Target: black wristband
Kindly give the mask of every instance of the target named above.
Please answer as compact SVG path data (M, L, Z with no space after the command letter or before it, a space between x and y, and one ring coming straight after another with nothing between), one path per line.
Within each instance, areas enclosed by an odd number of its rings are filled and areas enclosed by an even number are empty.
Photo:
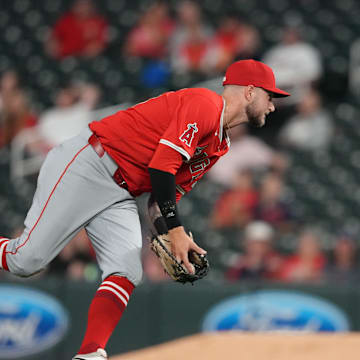
M159 235L166 234L168 231L168 229L165 221L164 220L163 216L159 216L161 217L156 218L153 224L156 230Z
M181 226L181 224L177 214L177 211L176 202L175 202L171 200L168 200L159 205L159 207L165 221L168 228L169 229L171 229L175 227Z
M173 174L159 170L151 168L149 168L150 179L152 186L152 191L155 199L159 206L162 215L167 226L169 230L176 227L181 226L181 223L178 216L176 202L176 188L175 177Z

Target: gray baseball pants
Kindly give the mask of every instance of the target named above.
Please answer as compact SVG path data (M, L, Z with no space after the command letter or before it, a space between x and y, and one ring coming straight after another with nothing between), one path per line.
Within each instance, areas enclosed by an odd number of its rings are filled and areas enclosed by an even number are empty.
M43 269L84 226L96 253L97 261L102 272L102 280L113 274L124 276L136 286L141 281L142 275L141 255L142 241L141 230L137 206L135 200L128 191L118 186L112 177L118 167L106 152L101 159L87 141L91 134L90 129L86 129L79 135L67 141L51 150L43 164L39 174L37 186L32 205L25 220L25 229L20 237L10 240L6 250L6 260L10 272L22 276L29 276Z

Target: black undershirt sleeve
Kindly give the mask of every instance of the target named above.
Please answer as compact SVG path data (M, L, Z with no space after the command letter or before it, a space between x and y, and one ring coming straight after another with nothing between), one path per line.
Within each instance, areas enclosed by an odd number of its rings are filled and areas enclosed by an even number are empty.
M152 168L148 168L151 183L152 187L152 192L155 199L159 207L163 217L169 230L182 225L179 219L178 214L176 203L176 186L175 177L173 174Z

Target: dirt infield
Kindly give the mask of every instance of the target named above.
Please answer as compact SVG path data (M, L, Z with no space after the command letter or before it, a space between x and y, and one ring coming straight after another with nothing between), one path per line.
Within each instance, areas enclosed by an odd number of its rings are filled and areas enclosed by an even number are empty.
M184 338L146 349L129 353L119 356L112 357L111 360L188 360L194 359L219 360L241 359L252 360L323 360L355 359L359 358L360 348L360 333L342 334L321 334L317 335L307 334L301 334L297 335L289 334L248 334L232 332L226 333L202 334Z

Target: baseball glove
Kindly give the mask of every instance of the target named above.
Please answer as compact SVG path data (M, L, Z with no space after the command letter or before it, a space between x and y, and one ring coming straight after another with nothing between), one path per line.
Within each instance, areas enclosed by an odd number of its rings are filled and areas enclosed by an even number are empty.
M206 276L209 270L209 263L206 255L201 255L193 251L189 251L189 259L190 263L194 266L195 272L194 274L190 274L183 264L177 261L177 260L171 251L171 243L169 239L168 234L163 234L161 235L153 236L151 240L151 248L155 253L159 259L161 264L168 275L175 281L182 283L193 282L202 278ZM190 234L191 238L193 236Z

